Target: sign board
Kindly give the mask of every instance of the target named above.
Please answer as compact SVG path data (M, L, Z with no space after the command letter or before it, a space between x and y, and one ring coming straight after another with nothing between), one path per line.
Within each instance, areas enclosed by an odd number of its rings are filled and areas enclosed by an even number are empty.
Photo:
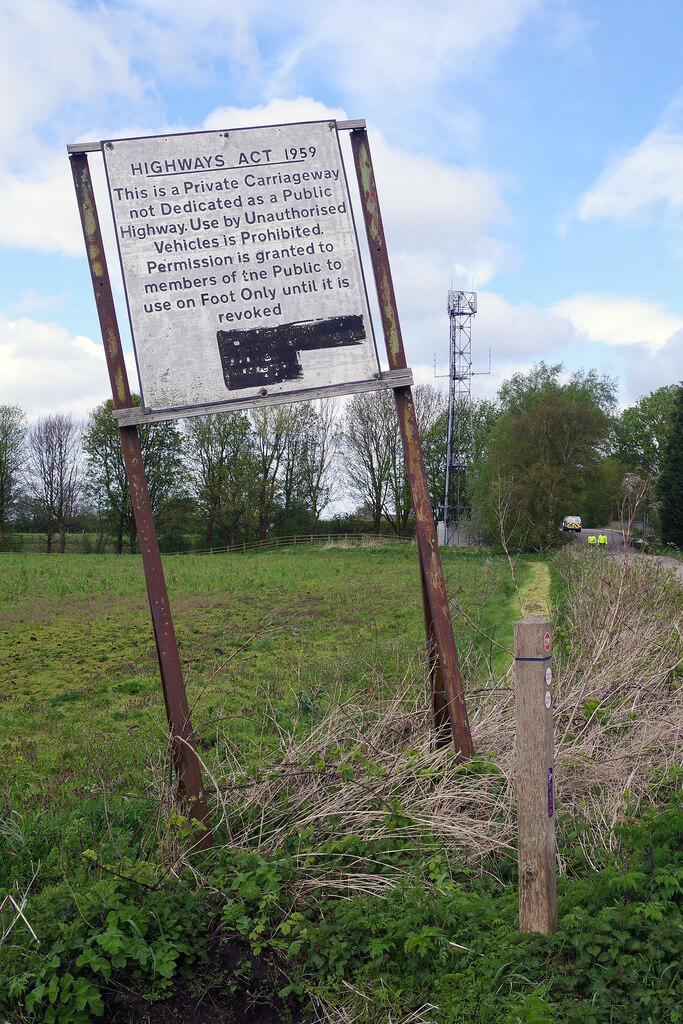
M380 374L346 179L335 122L326 121L256 128L104 141L102 145L143 400L145 410L184 409L241 399L366 383Z

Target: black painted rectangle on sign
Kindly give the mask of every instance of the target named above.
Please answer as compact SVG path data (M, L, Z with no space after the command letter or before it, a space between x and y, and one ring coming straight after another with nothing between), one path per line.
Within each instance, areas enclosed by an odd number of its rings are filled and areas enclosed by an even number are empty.
M362 315L348 315L322 319L241 330L217 330L217 340L226 388L231 391L302 379L303 369L298 357L301 351L338 348L361 344L367 337Z

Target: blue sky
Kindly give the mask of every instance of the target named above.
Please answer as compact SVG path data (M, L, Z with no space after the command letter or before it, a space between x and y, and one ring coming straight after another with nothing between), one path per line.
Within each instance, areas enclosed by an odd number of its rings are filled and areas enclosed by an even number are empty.
M475 394L490 396L508 375L543 359L575 369L592 367L619 379L620 400L626 404L683 376L683 69L680 58L683 10L679 0L644 3L633 0L458 0L427 2L338 0L333 4L263 0L130 0L76 3L59 0L0 0L0 402L18 403L32 417L51 411L72 411L81 417L110 394L66 151L67 142L328 118L366 118L408 359L417 380L432 381L434 354L444 370L448 351L447 292L451 284L480 294L472 333L474 369L486 367L490 347L494 372L475 381ZM100 157L90 156L102 219L109 213ZM122 331L130 348L116 255L110 250Z

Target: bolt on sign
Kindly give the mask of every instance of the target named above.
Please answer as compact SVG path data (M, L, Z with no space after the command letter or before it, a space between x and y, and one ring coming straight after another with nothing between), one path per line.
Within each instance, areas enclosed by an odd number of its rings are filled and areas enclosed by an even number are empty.
M326 121L254 128L104 141L102 147L145 411L174 410L326 388L378 380L379 366L336 123Z

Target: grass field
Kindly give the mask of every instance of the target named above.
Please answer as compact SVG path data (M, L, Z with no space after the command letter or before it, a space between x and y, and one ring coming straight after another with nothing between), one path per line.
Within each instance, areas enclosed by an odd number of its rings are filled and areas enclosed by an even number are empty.
M359 548L300 546L280 552L165 557L165 571L197 739L204 754L209 757L219 727L246 762L268 737L277 746L279 731L291 732L302 713L309 723L328 705L331 696L349 698L371 686L390 690L424 654L425 642L416 547L392 544ZM69 557L5 554L0 562L0 695L5 729L0 752L0 806L47 806L56 799L61 803L104 786L109 791L134 792L155 750L165 749L166 721L140 558L108 556ZM446 551L444 562L449 594L483 630L509 649L518 605L505 563L482 554ZM455 613L466 666L476 653L500 663L508 657Z
M205 557L165 556L164 563L199 748L207 773L216 832L213 850L192 852L193 833L169 783L164 707L140 561L133 557L4 555L0 559L0 706L4 726L0 762L0 1019L12 1023L83 1024L102 1015L108 1024L241 1021L238 1006L268 1002L272 1021L341 1024L669 1024L683 1021L683 700L683 591L673 576L646 559L593 558L579 549L509 565L485 552L446 550L442 554L477 755L467 764L432 745L417 553L412 544L363 547L323 546ZM554 937L518 935L511 626L522 610L554 618L555 753L560 929ZM24 905L27 925L15 917L9 896Z

